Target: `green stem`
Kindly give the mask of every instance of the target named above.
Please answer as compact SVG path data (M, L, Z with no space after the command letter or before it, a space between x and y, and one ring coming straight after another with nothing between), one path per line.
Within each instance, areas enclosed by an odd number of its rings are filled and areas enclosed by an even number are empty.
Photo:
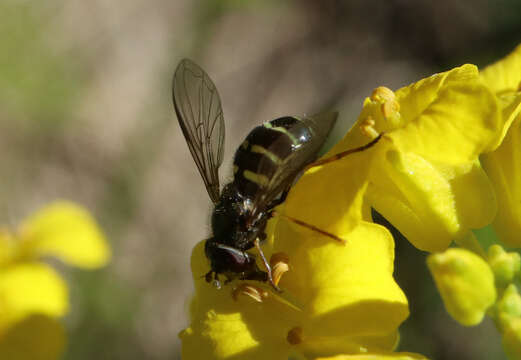
M480 256L484 259L487 260L487 256L485 250L484 250L472 231L468 231L466 234L461 237L455 239L455 243L459 245L460 247L468 250Z

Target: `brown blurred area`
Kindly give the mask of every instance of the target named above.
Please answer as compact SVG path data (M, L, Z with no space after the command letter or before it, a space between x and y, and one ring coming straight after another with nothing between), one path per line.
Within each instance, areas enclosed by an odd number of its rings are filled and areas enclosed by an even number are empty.
M209 73L219 89L227 127L225 157L220 179L229 179L233 151L253 126L282 115L303 115L326 108L340 110L340 119L330 144L339 139L357 117L363 100L377 86L384 85L394 89L431 74L467 62L483 65L504 55L521 40L521 3L514 0L486 1L372 1L178 0L134 1L70 0L26 1L4 0L0 5L0 160L2 165L0 214L2 222L11 227L32 211L57 198L67 198L85 205L94 213L110 239L114 255L111 265L101 271L87 272L65 269L72 292L72 312L65 321L70 331L69 344L65 359L179 359L178 332L187 325L192 279L189 264L191 247L209 234L210 201L180 131L171 105L171 77L180 58L191 57ZM490 322L473 329L463 329L446 315L424 264L424 256L400 239L397 246L397 279L410 297L412 315L402 331L402 350L422 352L434 359L484 359L501 358L500 340Z

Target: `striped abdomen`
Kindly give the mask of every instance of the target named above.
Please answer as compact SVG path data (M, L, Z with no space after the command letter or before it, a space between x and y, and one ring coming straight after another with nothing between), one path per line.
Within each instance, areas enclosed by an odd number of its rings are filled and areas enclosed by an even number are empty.
M263 124L253 129L249 134L235 153L234 162L234 183L239 192L242 195L249 198L254 198L260 190L267 187L271 178L279 167L284 165L284 161L287 160L289 155L305 143L309 142L314 135L312 129L299 119L292 117L282 117ZM288 176L295 176L298 174L288 174Z

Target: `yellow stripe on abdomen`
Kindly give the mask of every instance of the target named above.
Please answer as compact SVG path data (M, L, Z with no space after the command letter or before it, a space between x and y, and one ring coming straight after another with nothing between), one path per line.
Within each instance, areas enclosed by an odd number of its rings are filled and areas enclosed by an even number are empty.
M261 154L269 158L273 163L277 164L277 165L281 163L282 161L279 157L272 152L268 150L262 146L258 145L254 145L250 148L252 152Z
M244 178L256 184L260 187L264 187L268 185L269 181L269 179L267 176L255 173L249 170L244 170L243 173Z

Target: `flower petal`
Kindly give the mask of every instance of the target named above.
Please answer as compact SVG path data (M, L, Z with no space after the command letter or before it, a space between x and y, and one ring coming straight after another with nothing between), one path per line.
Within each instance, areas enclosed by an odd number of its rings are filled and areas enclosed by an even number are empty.
M61 324L52 318L41 315L33 315L14 325L8 329L8 331L0 336L0 358L12 360L54 360L59 359L64 350L65 344L65 332Z
M192 255L192 270L195 286L195 294L190 306L191 326L180 333L180 337L182 341L182 359L198 359L202 358L223 359L245 358L252 359L281 358L287 357L290 350L286 337L291 324L295 322L297 317L294 309L289 308L273 299L269 299L266 303L258 304L247 298L234 301L231 294L235 283L224 287L219 290L205 282L204 275L209 269L208 262L204 254L204 242L200 242L194 249Z
M22 241L23 253L32 256L55 256L72 265L85 268L95 268L105 265L110 257L110 251L105 238L95 221L86 209L76 204L65 201L59 201L45 207L26 220L21 226L20 237Z
M383 159L381 166L375 168L373 176L376 180L369 186L368 195L370 203L407 237L419 249L429 251L442 251L457 237L461 236L470 228L480 228L490 223L496 214L495 197L492 185L477 160L465 163L458 166L433 163L415 153L402 153L390 150Z
M491 183L477 161L479 154L493 149L500 140L504 126L497 98L492 93L480 80L475 65L465 65L447 72L434 75L397 91L386 99L373 95L364 102L364 107L356 125L349 133L360 133L357 128L371 120L377 133L385 132L382 139L375 147L367 198L370 204L396 227L418 248L429 251L440 251L445 249L455 237L463 235L471 228L481 227L491 222L495 214L495 197ZM357 137L353 134L345 139ZM473 195L479 193L479 197Z
M288 272L281 281L281 286L289 291L302 305L304 314L308 317L314 334L328 334L358 336L367 335L387 334L396 329L408 315L408 305L405 296L392 277L394 253L394 244L391 234L384 228L379 225L363 222L353 229L347 238L347 243L344 245L315 233L307 234L307 229L299 229L281 220L277 226L275 250L290 254L290 265L293 270Z
M352 154L346 157L328 164L308 170L292 188L286 200L282 210L284 214L331 233L341 238L345 238L349 234L362 218L362 203L368 180L368 174L372 157L371 155L372 149L368 149L364 152ZM342 142L327 155L344 151L345 143ZM309 229L306 234L312 234Z
M0 228L0 266L7 264L10 260L12 256L13 250L13 246L14 240L10 233L7 230Z
M476 79L459 83L447 77L446 84L438 93L436 98L424 111L401 128L394 130L389 136L397 148L403 152L413 152L432 161L453 164L474 160L481 153L489 150L497 137L502 126L502 120L498 103L491 91ZM404 98L402 103L400 103L402 116L407 107L401 105L411 100Z
M392 136L399 148L403 150L412 150L433 160L437 157L445 161L459 162L466 159L472 159L488 146L489 142L497 136L496 130L502 125L497 101L490 90L480 82L477 68L473 65L467 64L424 79L396 91L396 98L400 106L400 115L407 120L404 126L394 130ZM450 146L443 146L443 142Z
M188 328L182 331L179 336L182 342L182 358L186 360L195 359L257 359L261 360L266 359L288 358L291 353L290 348L285 339L285 334L281 334L277 342L269 342L262 338L255 338L257 334L253 333L247 324L241 317L239 313L227 314L219 314L210 311L205 321L199 324L197 328Z
M50 317L59 317L64 315L68 309L68 292L65 284L59 275L49 266L39 263L21 263L0 269L0 328L4 328L33 314L43 314Z
M481 76L485 83L496 93L500 93L520 90L521 80L521 45L518 45L509 55L493 64L488 66L481 72Z
M482 155L481 160L483 166L493 185L496 194L498 206L498 212L493 224L494 228L502 241L511 246L521 246L521 202L521 94L517 94L515 97L511 98L512 104L508 109L511 111L509 118L515 117L502 143L495 151Z
M407 300L392 278L394 242L386 229L377 225L364 222L352 230L345 246L296 226L281 219L276 219L268 226L276 230L267 241L266 252L282 251L290 255L290 271L284 275L280 284L284 290L283 296L291 297L300 306L301 311L278 299L278 295L270 294L260 305L245 297L233 302L231 295L233 283L218 290L207 284L202 276L208 271L208 263L204 256L204 243L197 244L192 256L192 263L196 292L191 305L191 327L180 334L183 344L183 357L189 359L208 355L212 358L286 358L290 355L296 359L303 354L331 354L332 350L359 351L363 349L392 350L397 337L388 337L408 315ZM296 327L302 327L305 335L304 343L292 346L287 339L289 331Z

